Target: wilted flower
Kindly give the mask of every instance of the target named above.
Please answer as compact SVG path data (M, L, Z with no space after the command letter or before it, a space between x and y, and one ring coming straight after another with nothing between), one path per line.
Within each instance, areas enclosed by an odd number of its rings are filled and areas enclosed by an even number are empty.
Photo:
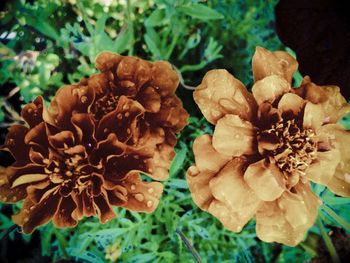
M314 223L320 201L310 188L310 181L326 185L335 193L342 196L350 196L350 134L335 122L343 115L350 111L350 107L340 93L338 87L331 86L321 87L313 84L307 76L299 89L291 88L292 77L297 69L298 64L287 52L270 52L258 46L252 64L255 83L252 89L252 94L248 92L241 82L224 70L212 70L206 74L201 84L194 93L194 98L207 120L216 126L213 136L204 135L196 139L193 146L196 164L188 169L187 178L194 202L202 209L217 217L225 227L238 233L252 217L256 215L256 230L259 238L267 242L274 241L294 246L302 240L306 232Z
M116 216L111 206L123 207L133 211L152 212L157 206L163 187L160 182L143 182L140 176L141 171L157 181L167 179L170 162L174 155L173 147L176 143L175 133L179 132L186 124L188 116L180 101L174 94L178 84L178 77L167 62L149 62L133 57L124 57L112 53L104 52L97 57L96 64L101 73L82 80L79 84L64 86L56 94L47 110L41 97L23 108L22 116L30 127L15 125L10 128L3 148L8 149L17 161L1 173L0 200L8 202L16 202L24 199L23 209L12 218L27 233L33 232L34 228L47 222L51 219L56 227L68 227L75 226L81 217L98 215L103 224Z

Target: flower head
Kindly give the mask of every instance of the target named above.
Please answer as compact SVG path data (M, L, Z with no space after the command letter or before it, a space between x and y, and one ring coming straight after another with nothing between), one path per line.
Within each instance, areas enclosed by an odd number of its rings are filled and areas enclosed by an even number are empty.
M187 178L194 202L202 209L217 217L225 227L238 233L252 217L256 215L256 230L259 238L268 242L274 241L295 247L304 237L306 232L314 223L320 201L310 189L310 181L325 185L336 194L343 196L350 196L350 153L347 146L350 142L350 132L344 130L337 122L340 117L350 111L350 107L340 93L338 87L329 86L321 87L313 83L306 76L298 89L291 88L292 77L297 69L298 63L288 53L279 51L272 53L258 46L252 62L255 83L250 94L240 81L236 79L225 70L212 70L206 74L201 84L194 92L194 99L208 121L215 125L214 136L204 135L196 139L193 146L196 164L188 169Z
M29 126L14 125L10 128L3 148L9 150L15 159L15 164L0 172L0 200L8 202L16 202L24 199L23 209L12 218L26 233L30 233L38 226L46 223L52 219L55 227L74 227L82 217L98 215L102 224L116 216L111 206L123 207L133 211L152 212L157 206L163 187L160 182L143 182L139 173L144 173L155 180L167 179L170 162L174 155L173 147L176 143L175 135L186 125L188 115L181 103L174 93L178 84L177 75L166 62L149 62L133 57L124 57L112 53L104 52L97 57L96 64L101 73L82 80L79 84L65 86L59 89L47 110L40 96L22 109L22 116Z

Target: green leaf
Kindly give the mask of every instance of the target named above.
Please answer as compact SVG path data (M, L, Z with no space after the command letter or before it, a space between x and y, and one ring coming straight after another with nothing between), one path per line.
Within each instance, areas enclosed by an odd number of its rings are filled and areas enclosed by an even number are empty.
M209 7L202 4L193 4L189 6L182 6L178 8L177 9L185 14L197 19L204 20L210 20L223 19L224 17L222 14L216 11Z
M114 52L121 53L122 53L128 49L133 37L132 33L130 30L126 30L126 31L122 33L115 39L113 47Z
M340 123L346 130L350 130L350 113L347 114L347 115L341 118L339 122L340 122Z
M146 27L151 27L158 26L164 21L165 17L165 10L163 9L155 9L157 10L153 11L151 15L146 19L144 23Z
M170 169L170 177L175 177L180 170L183 165L184 162L186 157L187 151L187 147L183 146L180 150L177 151L176 155L171 164Z

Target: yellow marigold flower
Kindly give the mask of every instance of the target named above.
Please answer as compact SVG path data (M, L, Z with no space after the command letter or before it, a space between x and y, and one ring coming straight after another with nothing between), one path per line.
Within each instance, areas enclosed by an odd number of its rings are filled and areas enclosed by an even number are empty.
M28 126L15 125L10 128L3 148L9 150L15 159L15 163L6 169L0 169L0 200L11 203L24 200L22 211L12 217L14 222L23 228L23 232L30 233L37 227L52 220L56 227L71 227L76 225L82 217L98 215L102 224L117 216L111 206L118 206L134 211L151 212L156 208L164 186L159 182L143 182L140 173L144 173L153 179L159 181L166 179L171 160L174 156L175 135L186 125L188 115L175 93L179 82L177 74L168 63L160 61L152 63L135 57L126 57L104 51L97 57L96 66L102 72L85 79L75 85L67 85L58 90L49 107L45 107L41 96L23 108L22 115Z
M255 83L250 94L243 84L225 70L213 70L208 72L194 93L194 99L208 121L215 125L214 136L204 135L196 139L193 145L196 164L187 170L187 179L194 202L202 209L217 217L225 227L238 233L255 214L257 235L262 241L283 243L290 246L296 246L304 237L306 232L314 223L320 201L310 189L310 181L325 185L336 194L343 196L350 196L350 132L344 130L337 122L340 117L350 111L349 106L337 87L330 86L322 87L313 84L307 76L298 89L291 88L292 77L298 66L297 61L287 53L281 51L273 52L257 47L252 63Z

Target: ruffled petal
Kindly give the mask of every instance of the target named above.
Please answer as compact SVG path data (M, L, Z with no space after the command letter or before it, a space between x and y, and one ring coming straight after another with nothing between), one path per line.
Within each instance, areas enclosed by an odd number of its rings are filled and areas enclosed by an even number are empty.
M152 62L151 73L151 77L152 75L150 82L151 86L154 87L158 88L158 91L161 96L164 97L171 94L174 94L179 84L179 79L178 75L172 68L171 64L165 61L157 61L153 63Z
M283 174L278 167L274 164L268 163L264 160L261 160L256 163L250 164L244 174L244 179L250 187L261 200L266 201L271 201L275 200L282 195L282 193L286 190L284 178Z
M256 215L256 228L257 236L262 240L266 242L278 242L290 246L295 246L303 240L308 229L313 225L317 215L318 206L320 205L320 201L312 192L308 184L299 184L294 188L293 192L286 191L278 200L271 202L266 202L261 206Z
M218 121L214 131L213 138L213 147L220 153L224 155L233 156L240 156L244 154L250 155L256 152L255 135L255 131L253 125L249 122L242 120L239 116L235 115L227 114L222 118Z
M71 116L73 111L77 113L86 113L91 104L94 100L95 96L94 90L88 86L72 85L67 85L60 88L57 92L49 107L47 116L44 115L44 120L50 124L57 127L66 128L71 126L70 123Z
M327 185L330 190L336 194L341 196L348 197L350 196L350 147L349 149L350 141L350 131L345 130L338 124L329 124L321 127L317 132L323 137L329 138L334 147L339 150L340 154L340 161L337 165L334 176L330 180Z
M237 220L231 222L231 229L234 225L236 227L235 232L240 231L243 227L255 213L262 201L256 196L254 192L247 184L243 178L245 168L247 160L244 158L236 158L231 161L223 168L220 171L209 183L211 192L216 199L223 203L229 208L232 218L231 220L235 219Z
M314 104L310 102L307 102L305 106L304 112L303 123L303 127L306 128L313 128L313 130L317 130L323 123L325 119L324 111L323 110L322 106L318 104Z
M195 204L204 211L208 210L209 206L214 199L211 191L209 187L209 183L212 178L216 175L218 171L211 171L207 170L201 171L196 166L192 166L187 169L186 178L192 198Z
M284 94L290 91L291 88L289 83L283 78L277 75L270 75L256 82L255 83L252 88L252 92L255 99L258 104L259 105L265 102L273 103L275 100L279 98Z
M102 191L102 193L94 198L94 207L96 210L102 224L106 223L117 216L113 210L108 200L108 196L106 191Z
M249 93L242 83L225 70L212 70L207 72L202 81L202 82L193 93L194 99L205 117L210 123L215 124L222 117L226 114L234 114L239 116L245 120L251 120L256 115L256 104L251 93Z
M305 174L304 177L316 183L320 184L327 185L328 183L332 178L341 159L341 157L340 153L338 149L330 149L332 150L321 152L317 152L317 155L315 161L311 163L309 167L305 170Z
M290 55L286 52L282 51L271 52L261 47L256 47L256 50L252 60L252 66L254 78L255 82L260 80L268 76L273 75L277 75L285 79L288 83L292 83L292 78L298 67L298 62Z
M25 143L25 137L28 132L28 128L25 127L20 125L14 125L9 128L9 129L3 148L8 149L16 160L24 160L29 159L27 155L29 150L28 146Z
M67 196L69 197L62 198L58 206L56 213L53 218L53 224L58 228L73 227L77 225L77 219L79 218L75 218L74 213L74 212L77 208L77 204L76 204L71 196Z
M159 201L159 199L163 191L163 185L158 182L143 182L138 172L131 172L127 177L123 183L128 192L127 198L127 202L121 206L132 211L144 212L149 213L153 212L157 208Z
M155 88L151 87L146 87L138 96L138 101L142 104L146 111L154 113L159 112L159 111L161 107L161 98L159 94L157 92Z
M212 137L207 134L201 136L196 138L193 144L193 149L196 165L200 171L207 171L205 170L211 171L218 172L232 157L225 155L219 153L213 146L212 141Z
M44 102L42 97L38 96L33 102L28 104L22 109L21 114L21 115L26 122L28 123L30 127L33 127L39 124L39 123L43 121Z
M7 179L12 176L13 170L9 168L5 168L0 166L0 200L1 202L10 203L14 203L25 198L27 195L26 190L26 186L28 185L23 185L23 184L16 187L12 187L12 183Z
M307 100L315 104L320 104L322 107L324 112L325 122L331 123L335 123L343 116L350 112L350 107L345 98L341 95L339 87L335 86L319 86L311 82L310 78L307 76L303 78L303 82L300 88L295 90L298 94Z
M138 134L137 125L138 120L143 114L145 110L142 105L138 102L134 100L130 99L125 96L121 96L118 102L116 109L103 117L99 123L97 130L97 138L101 139L105 138L107 134L114 133L117 135L119 141L124 142L128 141L131 138L138 138Z
M287 93L285 94L284 94L278 104L278 109L281 113L285 112L289 112L289 111L293 112L293 113L296 117L303 107L305 103L305 101L299 96L295 94L291 93Z
M212 140L211 136L206 134L196 138L193 144L193 150L196 162L196 166L192 166L188 169L186 174L186 178L192 197L193 201L203 210L207 210L211 202L214 198L211 191L209 187L209 182L221 169L231 158L227 156L222 155L215 150L212 145Z
M22 227L24 233L29 234L33 232L35 228L44 224L50 221L58 209L58 205L60 201L60 198L58 194L52 194L43 199L39 204L35 204L29 199L25 199L22 210L16 215L12 216L13 221L17 224Z
M154 115L150 115L148 118L150 122L156 121L159 126L171 128L176 133L180 131L187 125L187 121L189 116L185 109L183 107L182 102L177 96L171 95L173 96L168 96L162 99L161 108L158 113Z

